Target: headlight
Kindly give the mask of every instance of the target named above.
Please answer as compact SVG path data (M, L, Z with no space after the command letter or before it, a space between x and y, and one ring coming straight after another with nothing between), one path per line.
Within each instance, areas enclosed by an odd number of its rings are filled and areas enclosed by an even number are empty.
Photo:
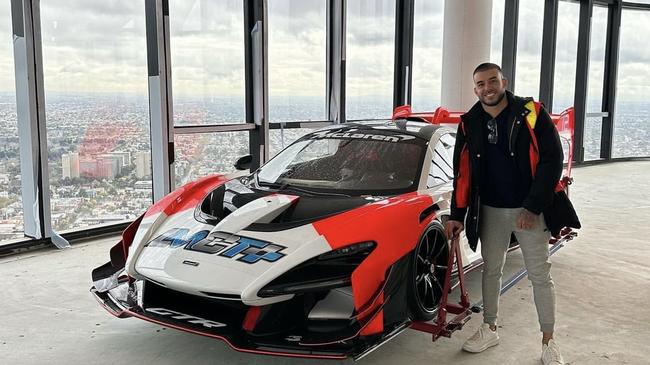
M374 242L361 242L326 253L307 261L278 277L258 292L258 297L268 297L282 295L329 290L350 285L351 281L351 274L372 251L376 246Z
M371 252L375 245L375 242L364 242L344 247L321 255L316 258L319 260L326 260L361 254L365 253L366 256Z

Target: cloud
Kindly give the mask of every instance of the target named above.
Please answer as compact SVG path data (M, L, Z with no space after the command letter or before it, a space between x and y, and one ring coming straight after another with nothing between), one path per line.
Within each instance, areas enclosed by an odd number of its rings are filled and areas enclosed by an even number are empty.
M395 13L395 0L354 0L352 1L347 1L347 11L348 17L353 16L359 18L368 18L372 19L389 18L393 18Z
M279 1L268 1L268 13L271 19L275 17L280 18L283 20L290 19L295 24L299 24L303 19L308 18L320 17L326 13L326 1L320 0L285 0Z
M415 8L413 61L412 76L412 108L419 111L430 110L439 105L433 105L440 102L441 96L442 53L443 31L443 15L442 2L429 2L418 1Z
M243 33L243 2L240 0L224 0L214 1L197 0L193 1L174 1L170 2L170 26L172 35L179 36L186 34L221 34L224 38L230 35L239 34Z
M347 16L346 59L346 95L351 96L373 95L385 97L392 97L393 91L395 16L394 2L386 1L376 2L364 1L348 2Z
M41 15L46 89L60 91L134 91L146 93L146 45L144 0L102 0L41 1ZM194 0L170 2L172 70L174 95L244 96L243 5L242 0ZM308 95L323 96L325 87L325 38L326 0L269 0L269 89L272 96ZM347 59L348 95L392 95L394 46L395 0L348 0ZM413 97L438 98L441 69L443 13L443 1L415 1L416 11L414 43ZM650 87L650 53L646 37L650 32L650 12L624 10L622 20L618 94L622 98L641 98ZM538 0L521 0L516 89L524 95L538 96L543 7ZM579 4L562 1L559 6L555 96L570 97L574 90ZM607 8L595 6L592 21L590 96L599 93L606 33ZM14 90L13 48L10 41L11 27L10 3L0 1L0 34L6 40L0 43L0 91ZM492 53L500 55L504 0L494 0Z

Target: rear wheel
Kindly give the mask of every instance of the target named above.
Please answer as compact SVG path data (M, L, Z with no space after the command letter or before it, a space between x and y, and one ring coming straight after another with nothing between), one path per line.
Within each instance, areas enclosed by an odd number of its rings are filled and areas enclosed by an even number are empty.
M409 272L408 295L408 303L412 321L426 321L431 320L434 316L443 292L444 281L447 270L447 264L449 249L443 226L439 222L435 222L427 227L420 239L413 253Z

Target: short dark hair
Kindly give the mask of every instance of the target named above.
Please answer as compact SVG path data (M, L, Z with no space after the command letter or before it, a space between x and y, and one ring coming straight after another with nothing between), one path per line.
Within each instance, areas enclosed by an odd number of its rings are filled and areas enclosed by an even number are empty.
M503 74L502 70L499 65L493 63L489 63L487 62L481 64L476 67L473 73L473 77L476 73L495 69L503 76Z

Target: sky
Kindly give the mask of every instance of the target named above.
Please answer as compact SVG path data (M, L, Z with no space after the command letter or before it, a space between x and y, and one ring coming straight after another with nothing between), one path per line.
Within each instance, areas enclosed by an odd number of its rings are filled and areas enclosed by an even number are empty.
M41 0L41 6L45 91L133 93L146 95L147 83L144 0ZM243 10L242 0L172 0L170 6L173 93L175 98L194 96L229 98L239 103L244 95ZM289 99L298 95L320 97L325 96L325 19L326 15L325 0L269 0L269 87L271 97ZM347 51L347 95L352 96L374 95L392 98L394 22L394 0L348 0ZM444 6L442 0L417 0L414 45L413 95L415 100L439 100ZM650 89L650 52L646 38L650 31L650 12L624 10L622 21L618 96L626 100L644 100ZM516 93L527 96L538 97L542 25L540 0L521 0L518 42ZM560 2L557 47L555 102L559 107L573 96L579 4ZM591 99L600 99L603 68L606 22L606 9L596 8L594 12L589 93ZM1 1L0 7L0 45L0 92L12 92L14 88L13 48L11 38L10 1ZM500 61L503 0L494 0L491 61ZM601 106L593 102L589 107L595 111Z

